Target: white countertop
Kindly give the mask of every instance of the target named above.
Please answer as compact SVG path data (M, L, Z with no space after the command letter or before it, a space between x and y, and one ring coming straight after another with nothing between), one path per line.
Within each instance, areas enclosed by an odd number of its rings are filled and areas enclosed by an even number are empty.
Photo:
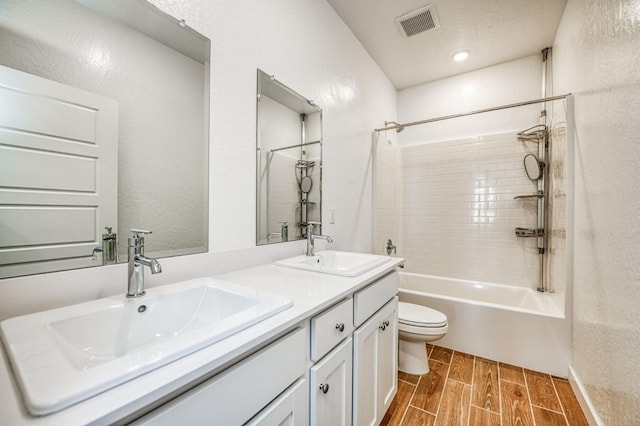
M56 413L41 417L33 417L27 413L16 385L4 350L0 351L0 425L50 425L107 424L115 422L141 410L161 398L170 399L193 383L202 380L202 376L210 376L254 348L268 341L365 286L393 270L403 259L390 257L388 262L357 277L344 277L287 268L271 265L264 265L215 276L218 279L252 288L257 288L285 296L293 300L292 307L234 335L100 394Z

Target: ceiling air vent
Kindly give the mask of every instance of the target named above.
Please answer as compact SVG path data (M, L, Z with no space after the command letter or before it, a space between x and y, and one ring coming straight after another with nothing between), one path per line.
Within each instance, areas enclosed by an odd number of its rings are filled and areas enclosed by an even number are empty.
M410 37L439 27L439 22L434 3L404 14L396 19L396 24L404 37Z

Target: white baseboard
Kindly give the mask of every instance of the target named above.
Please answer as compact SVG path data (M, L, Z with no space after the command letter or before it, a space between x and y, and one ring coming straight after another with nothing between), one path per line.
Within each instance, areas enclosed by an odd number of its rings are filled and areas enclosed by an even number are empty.
M570 385L579 403L590 426L604 426L604 423L599 416L588 395L581 380L580 380L572 366L569 366L569 377L568 377Z

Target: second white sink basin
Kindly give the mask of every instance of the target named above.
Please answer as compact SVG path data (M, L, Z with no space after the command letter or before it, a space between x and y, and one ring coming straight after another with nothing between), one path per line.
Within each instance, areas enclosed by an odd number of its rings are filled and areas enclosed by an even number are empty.
M102 299L58 309L10 319L0 323L0 329L13 369L29 410L32 414L41 415L57 411L225 338L291 306L291 300L284 297L239 287L209 278L204 278L147 290L147 295L136 299L127 299L123 296Z
M369 254L326 250L318 252L313 256L309 256L303 255L282 260L275 262L276 265L281 266L318 272L342 276L354 277L392 260L391 258L384 256Z

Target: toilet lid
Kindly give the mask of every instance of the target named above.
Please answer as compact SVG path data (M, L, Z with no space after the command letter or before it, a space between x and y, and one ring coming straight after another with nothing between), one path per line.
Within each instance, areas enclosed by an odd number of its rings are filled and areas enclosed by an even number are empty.
M400 302L398 310L398 322L406 324L421 327L441 327L447 325L447 317L442 313L434 309L419 305L404 302Z

